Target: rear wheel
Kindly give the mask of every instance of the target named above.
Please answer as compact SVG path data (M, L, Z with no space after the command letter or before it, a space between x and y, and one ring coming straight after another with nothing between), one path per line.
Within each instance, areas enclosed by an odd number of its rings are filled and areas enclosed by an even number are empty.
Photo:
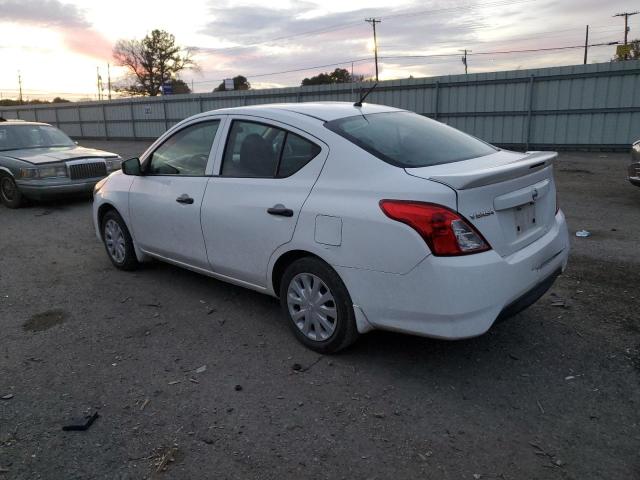
M331 267L317 258L307 257L295 261L286 269L280 284L280 299L282 308L296 337L306 346L320 353L332 353L340 351L353 343L358 337L352 301L346 288L339 276Z
M0 199L3 204L9 208L19 208L23 202L23 196L19 190L15 182L11 176L5 173L0 173Z
M102 236L107 253L112 263L118 268L124 270L133 270L139 266L131 236L125 223L121 216L114 210L110 210L104 216L101 224Z

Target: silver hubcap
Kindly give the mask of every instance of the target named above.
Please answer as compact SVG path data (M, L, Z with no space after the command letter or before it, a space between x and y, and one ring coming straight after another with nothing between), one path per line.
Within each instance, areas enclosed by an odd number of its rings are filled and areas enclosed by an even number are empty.
M112 259L121 264L124 261L126 253L126 247L124 235L120 226L115 220L109 219L105 224L104 231L105 245L106 243L107 250Z
M307 273L300 273L293 278L288 286L287 297L288 311L298 329L308 338L315 341L323 341L329 338L334 333L337 323L337 312L334 298L326 284L317 276Z

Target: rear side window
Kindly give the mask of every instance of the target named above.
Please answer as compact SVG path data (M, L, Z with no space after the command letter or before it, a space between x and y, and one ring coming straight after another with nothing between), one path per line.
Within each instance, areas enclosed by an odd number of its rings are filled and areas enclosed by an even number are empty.
M299 170L320 153L321 148L317 145L295 134L289 132L287 135L278 172L278 177L286 177L291 175Z
M303 167L320 152L321 148L309 141L297 135L274 126L248 121L234 120L230 129L225 150L221 172L221 176L232 177L261 178L283 178L294 174Z
M496 152L496 148L478 139L439 122L411 112L388 112L348 117L326 122L325 127L347 139L373 155L390 164L403 168L422 167L455 162L483 156Z

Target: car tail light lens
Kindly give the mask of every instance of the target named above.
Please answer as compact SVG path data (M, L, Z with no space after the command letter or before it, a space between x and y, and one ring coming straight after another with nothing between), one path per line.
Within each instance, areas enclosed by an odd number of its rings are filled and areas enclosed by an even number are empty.
M434 255L441 256L456 256L482 252L490 250L490 246L478 231L457 213L441 205L413 201L393 200L381 200L380 205L383 212L390 218L408 225L418 232L425 241Z

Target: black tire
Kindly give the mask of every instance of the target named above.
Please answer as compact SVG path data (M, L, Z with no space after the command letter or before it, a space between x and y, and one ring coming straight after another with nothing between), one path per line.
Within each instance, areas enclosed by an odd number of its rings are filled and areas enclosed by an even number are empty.
M5 173L0 173L0 200L6 207L14 209L23 205L24 197L18 188L15 182L11 176Z
M128 229L124 221L117 211L113 210L109 210L102 218L101 227L101 233L106 252L109 258L115 267L122 270L129 271L138 268L139 264L136 255L132 239ZM115 222L122 232L124 253L121 257L111 251L108 245L108 238L109 234L106 230L111 222Z
M352 300L346 287L336 272L327 264L319 259L312 257L304 257L289 265L282 276L279 295L282 309L294 334L302 344L313 350L324 354L337 352L347 347L356 341L359 335L357 330ZM296 305L289 306L288 293L294 279L299 282L306 274L313 276L321 280L320 287L324 282L334 300L327 305L335 304L335 318L331 317L332 324L334 328L333 332L325 339L313 339L304 333L293 318L290 309L295 310ZM309 329L310 335L318 335ZM302 323L307 320L298 320ZM314 324L314 328L320 325Z

